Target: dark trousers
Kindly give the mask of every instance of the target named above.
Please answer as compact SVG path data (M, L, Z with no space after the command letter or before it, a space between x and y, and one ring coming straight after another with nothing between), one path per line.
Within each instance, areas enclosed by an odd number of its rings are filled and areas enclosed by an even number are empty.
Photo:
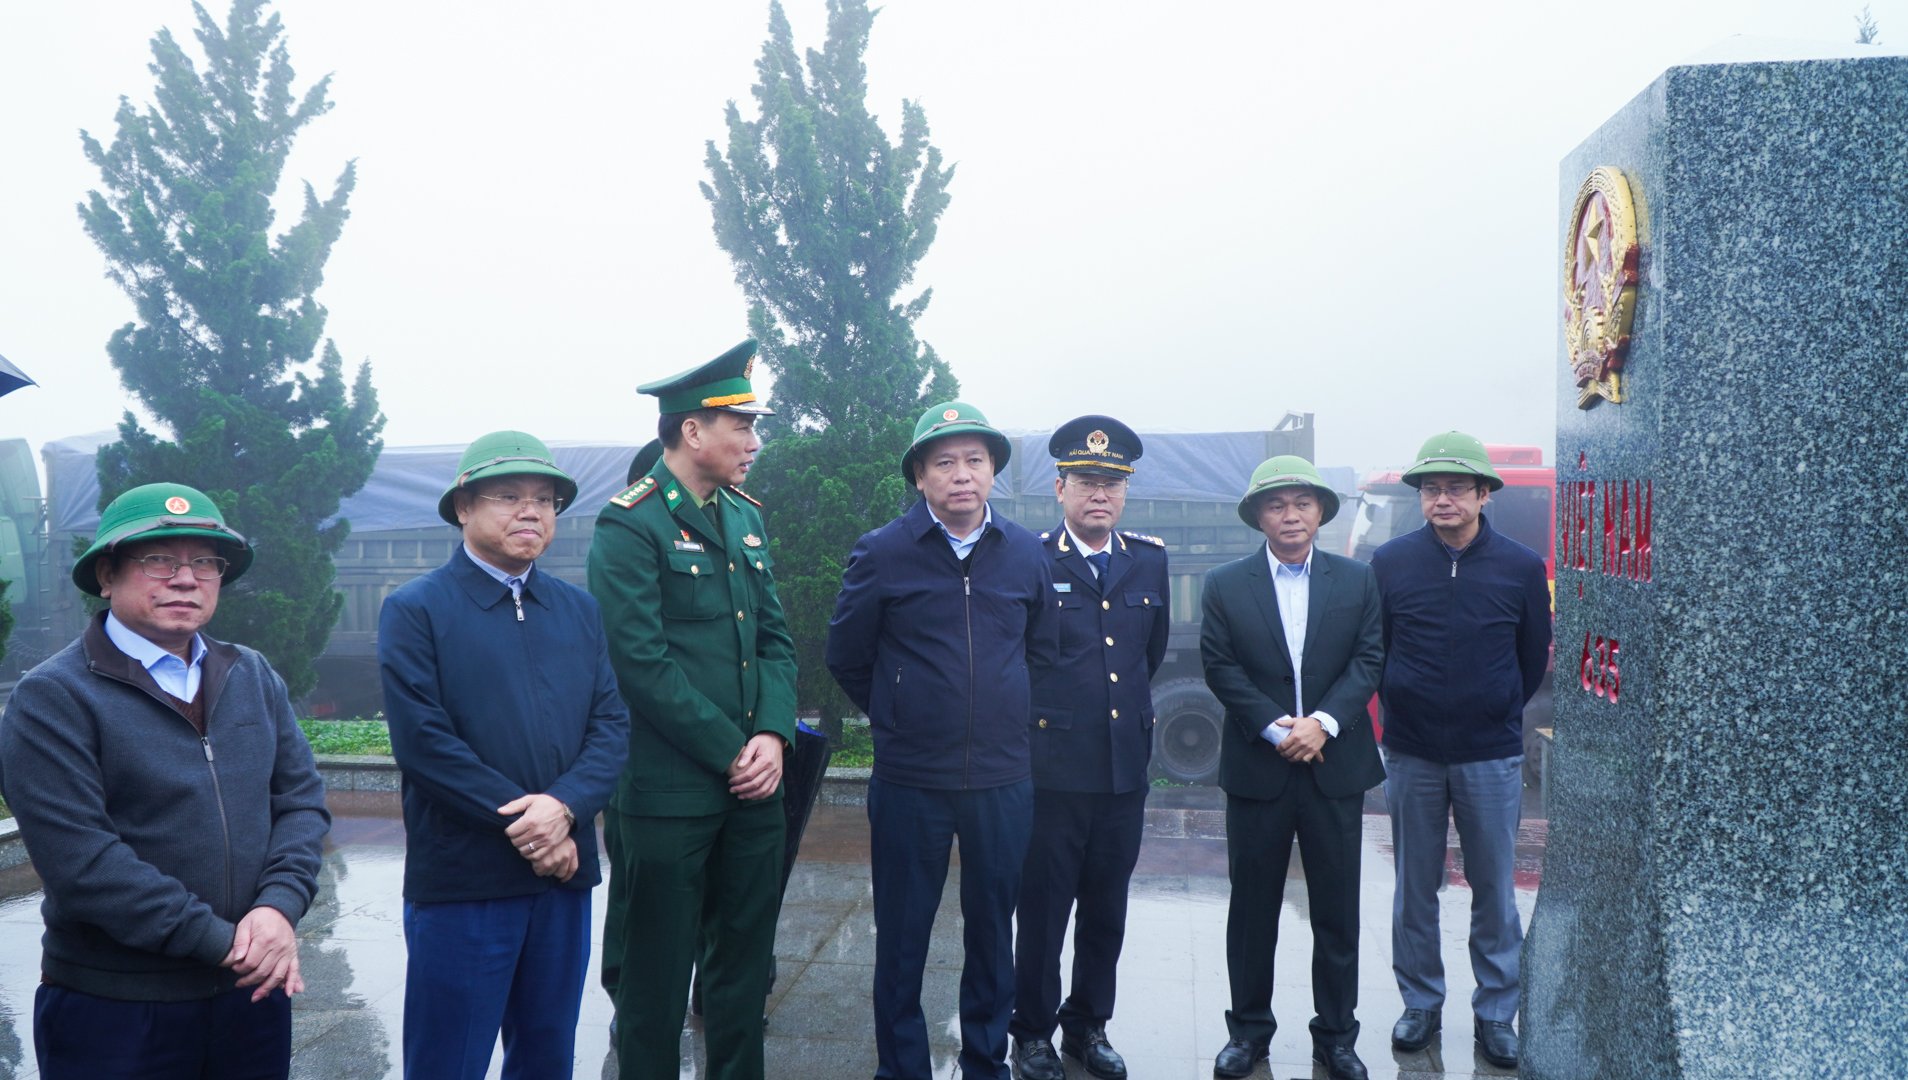
M1231 890L1227 929L1227 957L1232 1006L1225 1015L1231 1038L1268 1042L1278 1027L1271 1009L1278 927L1292 843L1296 837L1306 882L1309 913L1314 939L1312 977L1315 1014L1309 1025L1315 1044L1351 1046L1359 1029L1356 1021L1362 794L1335 798L1322 796L1310 774L1294 777L1282 796L1271 801L1227 796L1227 847Z
M280 990L255 1004L250 1001L252 988L238 988L207 999L178 1002L147 1002L114 1000L44 983L35 991L33 1035L40 1076L50 1080L278 1080L288 1077L291 1047L290 999Z
M1015 1009L1009 1032L1016 1039L1052 1038L1056 1025L1074 1035L1107 1022L1114 1013L1117 963L1122 949L1130 879L1138 858L1143 830L1146 788L1124 794L1035 790L1033 828L1023 872L1017 912ZM1070 992L1061 1002L1060 959L1070 913L1074 923L1074 954Z
M567 1074L573 1068L575 1033L590 951L591 892L551 889L535 895L476 901L404 903L404 932L409 953L404 996L403 1049L405 1080L481 1080L487 1071L499 1031L503 1042L502 1077L512 1080Z
M877 1080L929 1080L933 1076L921 991L930 935L945 883L952 843L958 838L961 862L960 893L965 952L959 992L960 1071L965 1080L1007 1080L1007 1029L1013 1006L1013 913L1031 829L1032 781L979 790L947 790L910 787L875 778L867 789L876 944L873 1002L878 1057Z
M691 817L623 816L618 825L621 860L611 876L624 876L620 977L616 980L617 1053L622 1080L675 1080L680 1074L680 1046L692 968L699 967L708 1065L704 1075L712 1080L763 1080L763 1015L775 935L785 823L780 800L741 804L721 813Z

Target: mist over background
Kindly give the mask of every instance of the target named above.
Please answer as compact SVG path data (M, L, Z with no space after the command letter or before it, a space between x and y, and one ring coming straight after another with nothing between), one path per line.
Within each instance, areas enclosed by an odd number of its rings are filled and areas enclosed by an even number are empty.
M1189 5L979 0L890 0L877 18L868 55L870 105L893 135L904 97L925 106L934 142L958 168L938 236L914 283L935 295L917 330L952 366L965 395L1001 427L1041 431L1082 412L1110 412L1142 431L1256 430L1289 410L1316 412L1320 463L1369 467L1406 460L1426 434L1456 426L1495 442L1552 444L1559 285L1558 160L1660 73L1737 35L1851 47L1859 5L1818 0L1308 5L1225 2ZM305 180L325 194L348 159L359 165L350 216L319 294L348 371L369 357L391 444L463 443L485 430L516 426L551 440L645 441L654 430L654 404L633 386L713 357L746 335L745 306L700 195L705 140L724 140L724 102L755 112L749 93L767 25L767 2L578 5L280 0L298 92L329 72L334 109L300 136L279 195L279 231L293 223ZM74 208L101 180L80 152L79 130L110 142L119 97L151 102L150 39L163 24L198 58L185 0L0 1L0 351L41 383L0 400L0 436L43 441L113 427L126 404L104 344L133 311L83 232ZM822 0L786 0L799 48L820 48L826 29ZM1884 53L1908 44L1908 0L1872 3Z

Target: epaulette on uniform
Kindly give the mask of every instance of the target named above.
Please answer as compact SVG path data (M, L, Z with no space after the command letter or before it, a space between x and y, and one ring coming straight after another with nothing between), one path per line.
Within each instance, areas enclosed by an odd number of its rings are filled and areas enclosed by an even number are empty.
M653 477L645 476L608 500L614 505L624 508L633 507L656 489L657 485Z
M739 497L758 508L763 508L763 504L758 500L754 498L738 487L730 484L727 489L735 495Z
M1165 550L1166 544L1164 540L1156 536L1123 530L1120 534L1125 538L1141 542Z

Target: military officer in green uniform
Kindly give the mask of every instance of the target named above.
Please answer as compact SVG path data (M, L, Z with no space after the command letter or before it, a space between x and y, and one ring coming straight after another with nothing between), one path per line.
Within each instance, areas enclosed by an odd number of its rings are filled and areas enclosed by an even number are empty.
M680 1075L679 1046L692 967L700 967L709 1078L759 1080L764 1076L762 1004L768 990L785 828L780 798L783 757L795 734L795 659L775 587L763 520L757 504L738 489L761 445L754 422L773 411L758 405L749 381L757 343L750 339L707 364L637 388L659 398L662 459L607 506L598 519L588 562L589 586L602 608L611 659L632 718L629 759L610 809L616 834L611 904L620 904L621 942L606 941L605 975L616 1004L618 1057L623 1080L673 1080Z

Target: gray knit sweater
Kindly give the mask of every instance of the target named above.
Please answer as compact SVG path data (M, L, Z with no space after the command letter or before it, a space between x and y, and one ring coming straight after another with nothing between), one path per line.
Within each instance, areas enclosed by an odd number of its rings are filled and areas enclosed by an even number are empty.
M22 677L0 718L0 786L44 887L43 974L48 983L120 1000L171 1001L210 997L235 985L236 975L218 965L230 950L238 920L254 907L271 906L296 925L313 899L329 817L309 746L294 720L284 684L258 652L207 638L200 693L205 704L206 736L165 698L144 668L118 650L104 633L102 613L78 640Z

